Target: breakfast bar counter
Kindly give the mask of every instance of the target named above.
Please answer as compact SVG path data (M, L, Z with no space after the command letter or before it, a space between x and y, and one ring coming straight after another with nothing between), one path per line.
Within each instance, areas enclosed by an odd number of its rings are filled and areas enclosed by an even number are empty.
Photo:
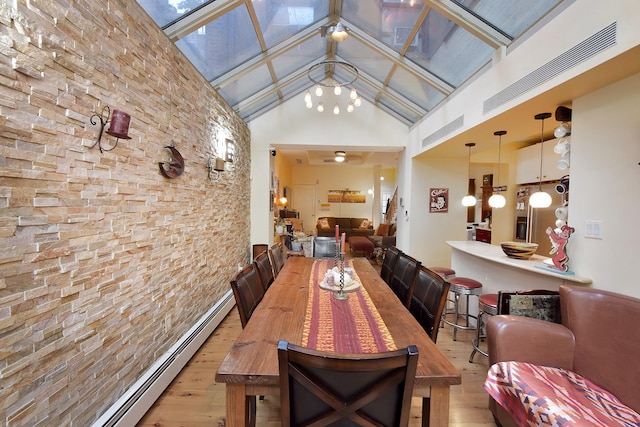
M513 291L533 289L544 289L557 290L561 284L580 284L587 285L591 283L591 279L574 274L568 274L548 268L549 258L534 254L529 260L515 259L507 257L500 246L476 241L446 241L452 249L451 266L459 277L469 277L479 281L483 284L483 293L496 293L500 291Z

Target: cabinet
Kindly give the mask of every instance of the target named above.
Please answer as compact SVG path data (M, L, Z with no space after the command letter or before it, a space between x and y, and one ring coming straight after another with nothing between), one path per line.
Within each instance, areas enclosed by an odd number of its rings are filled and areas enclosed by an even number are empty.
M476 228L476 241L487 243L491 244L491 230L479 228Z
M554 148L557 143L558 139L553 139L543 142L542 173L542 179L540 179L540 143L525 147L517 151L516 184L522 184L535 183L541 181L549 181L558 180L565 175L569 175L569 169L561 170L556 165L561 156L554 152Z

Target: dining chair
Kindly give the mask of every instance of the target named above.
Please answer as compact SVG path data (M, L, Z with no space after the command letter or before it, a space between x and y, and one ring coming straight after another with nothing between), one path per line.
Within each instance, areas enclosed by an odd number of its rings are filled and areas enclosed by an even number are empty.
M412 286L409 309L414 317L427 333L435 344L439 329L439 325L446 302L450 284L443 277L423 265L419 269Z
M408 422L418 357L418 349L414 346L383 353L336 355L294 345L280 339L278 346L278 354L282 426L353 426L357 425L378 426L407 426Z
M231 282L231 286L239 313L242 329L246 326L252 314L264 296L265 290L263 285L256 264L252 263L239 272ZM246 401L247 423L248 427L255 427L256 421L256 400L255 396L251 396Z
M401 251L393 269L391 280L389 285L405 307L409 307L411 297L410 293L411 287L421 266L421 262Z
M272 264L274 279L274 281L283 267L285 262L283 247L282 243L278 242L271 246L268 251L271 264Z
M390 286L393 270L396 262L401 252L396 246L392 246L387 248L385 252L384 257L381 268L380 277Z
M269 288L275 279L272 265L269 256L268 251L264 251L254 258L254 263L257 269L262 283L265 291Z
M335 249L336 247L335 238L331 237L321 236L317 236L313 238L312 249L312 257L333 258L335 255Z

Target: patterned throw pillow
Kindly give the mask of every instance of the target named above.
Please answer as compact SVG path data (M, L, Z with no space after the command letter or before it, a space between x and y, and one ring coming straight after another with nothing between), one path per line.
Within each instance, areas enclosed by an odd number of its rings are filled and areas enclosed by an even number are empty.
M329 229L330 227L327 218L319 218L318 221L318 225L319 225L321 229Z
M362 221L359 228L361 229L365 229L369 228L370 224L369 220L366 219Z
M389 228L389 224L379 224L375 234L378 236L388 236Z

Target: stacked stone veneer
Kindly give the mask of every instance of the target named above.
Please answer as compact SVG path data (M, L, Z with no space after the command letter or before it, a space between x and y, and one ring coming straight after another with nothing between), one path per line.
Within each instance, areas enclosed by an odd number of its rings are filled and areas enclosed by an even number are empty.
M0 415L1 425L51 426L92 424L159 357L229 290L229 281L240 264L249 261L249 198L250 138L248 128L133 0L9 0L0 2ZM131 114L130 140L121 140L113 151L102 153L93 145L98 131L88 120L106 105ZM206 164L226 137L236 142L236 161L216 180L208 178ZM175 180L161 176L158 163L169 159L168 145L173 143L187 161L184 174ZM110 147L116 139L106 135L102 140Z

